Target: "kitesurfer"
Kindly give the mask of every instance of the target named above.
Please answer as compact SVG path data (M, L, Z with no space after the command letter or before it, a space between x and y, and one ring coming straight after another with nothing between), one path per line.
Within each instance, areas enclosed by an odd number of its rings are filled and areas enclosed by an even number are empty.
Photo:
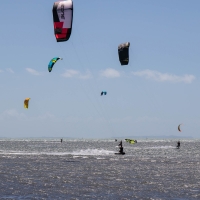
M61 144L63 141L63 139L61 139Z
M122 140L121 140L118 146L120 146L118 147L122 146Z
M120 146L119 149L119 153L123 154L124 153L123 150L123 146Z
M179 150L180 146L180 141L178 141L177 143L177 147Z
M122 141L122 139L118 145L119 149L119 152L114 154L118 155L120 154L123 155L126 153L123 151Z
M120 154L124 154L122 143L122 140L121 140L118 146L119 146L119 152Z

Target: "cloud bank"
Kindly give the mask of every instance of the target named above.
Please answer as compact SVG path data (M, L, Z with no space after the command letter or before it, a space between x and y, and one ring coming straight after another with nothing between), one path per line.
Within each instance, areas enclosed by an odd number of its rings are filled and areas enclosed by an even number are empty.
M103 71L102 70L100 75L107 78L116 78L120 77L120 73L116 70L111 68L109 68L107 69Z
M10 109L8 110L3 111L5 112L0 113L0 120L15 119L19 120L26 121L47 120L56 119L54 115L48 112L43 114L36 117L32 117L28 116L30 117L27 116L23 113L18 112L16 109Z
M39 72L35 70L30 68L26 68L26 71L33 75L39 76L40 75L42 74L40 73Z
M6 70L11 73L15 73L14 72L11 68L7 68Z
M146 78L147 79L148 79L160 82L166 82L164 81L173 82L179 82L190 83L195 80L195 76L194 75L190 75L186 74L182 76L179 76L171 74L165 73L161 73L157 71L149 70L148 69L146 70L134 72L132 72L133 75Z
M11 110L7 110L0 114L0 120L6 119L9 118L15 118L19 120L27 118L26 117L23 113L19 113L18 111L14 109L9 109Z
M62 74L60 75L66 78L75 78L84 79L88 79L92 78L92 75L90 71L88 69L83 75L80 71L74 70L70 69L72 70L64 70L66 71Z

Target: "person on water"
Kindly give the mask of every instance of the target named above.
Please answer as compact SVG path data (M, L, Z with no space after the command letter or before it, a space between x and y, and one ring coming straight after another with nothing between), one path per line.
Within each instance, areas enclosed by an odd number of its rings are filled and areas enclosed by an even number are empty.
M122 154L124 153L122 144L122 140L121 140L118 146L119 146L119 153Z
M180 146L180 141L178 141L177 143L177 147L179 150Z
M63 141L63 139L61 139L61 144Z
M120 152L121 154L124 153L123 150L123 146L120 146L119 150L119 154Z

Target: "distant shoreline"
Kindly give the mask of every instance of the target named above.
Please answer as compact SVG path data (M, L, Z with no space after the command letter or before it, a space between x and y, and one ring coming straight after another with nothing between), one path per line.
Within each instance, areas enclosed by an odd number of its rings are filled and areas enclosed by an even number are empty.
M36 140L59 140L60 142L60 139L67 140L115 140L115 139L119 140L123 140L127 138L129 139L144 140L169 140L180 139L178 140L185 139L200 139L200 138L191 137L183 136L179 137L181 136L125 136L121 137L120 136L116 137L100 138L90 138L84 137L86 138L80 137L47 137L0 137L0 140L4 139L13 140L11 139L27 140L31 139Z

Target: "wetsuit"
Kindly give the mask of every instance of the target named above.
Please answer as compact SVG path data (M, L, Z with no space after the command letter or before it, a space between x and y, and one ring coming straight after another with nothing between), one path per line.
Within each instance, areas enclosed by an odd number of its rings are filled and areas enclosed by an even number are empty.
M119 150L119 153L123 153L123 147L121 146Z
M177 148L180 148L180 141L178 141L177 144Z

